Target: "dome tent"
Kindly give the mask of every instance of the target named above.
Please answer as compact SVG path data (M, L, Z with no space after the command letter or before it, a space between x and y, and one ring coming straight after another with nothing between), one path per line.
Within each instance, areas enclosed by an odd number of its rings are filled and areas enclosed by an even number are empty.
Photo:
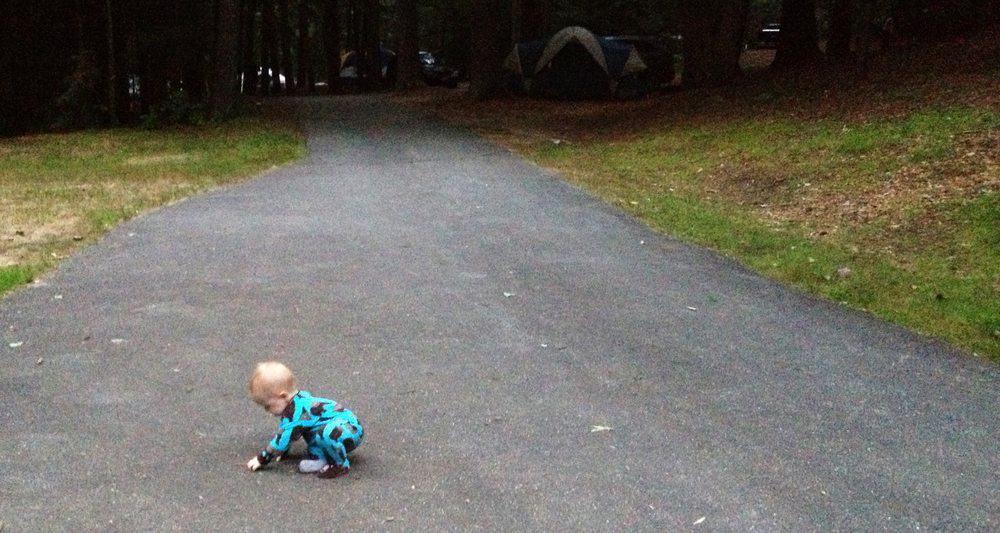
M545 47L545 41L539 40L516 43L513 49L504 62L504 69L509 73L511 88L526 92L531 92L531 82L534 75L534 68L540 58Z
M640 91L641 73L647 69L646 65L633 45L597 37L583 27L567 27L552 36L547 42L535 41L517 44L503 65L525 91L546 96L566 98L589 98L615 96L629 96Z
M340 77L345 78L357 78L360 74L360 54L355 50L349 50L341 55ZM380 45L379 50L381 75L383 79L393 79L395 74L396 60L396 53Z

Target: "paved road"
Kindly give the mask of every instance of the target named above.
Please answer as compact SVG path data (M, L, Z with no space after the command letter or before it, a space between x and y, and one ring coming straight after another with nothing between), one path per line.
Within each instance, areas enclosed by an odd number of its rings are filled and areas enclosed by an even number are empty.
M71 259L37 286L21 289L0 303L0 436L0 518L6 531L49 529L134 529L489 530L998 530L1000 510L999 368L855 312L790 291L712 253L653 234L623 214L496 147L368 98L292 100L281 104L308 125L310 157L250 182L200 196L131 221ZM255 360L278 357L297 371L305 389L335 397L356 410L367 428L350 477L328 481L295 474L289 463L252 475L242 466L270 436L275 421L245 398L245 381Z

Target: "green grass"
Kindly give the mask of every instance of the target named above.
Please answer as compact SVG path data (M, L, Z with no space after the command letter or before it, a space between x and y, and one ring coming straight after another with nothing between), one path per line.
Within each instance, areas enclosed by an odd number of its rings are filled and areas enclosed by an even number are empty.
M216 186L240 180L302 156L305 152L303 138L289 123L253 117L243 117L228 122L195 127L178 127L159 130L117 129L27 136L0 140L0 294L39 275L80 246L93 241L121 222L147 210Z
M0 267L0 294L1 294L17 286L30 282L33 278L34 274L32 269L24 266L11 266L7 267Z
M981 171L984 163L968 163L962 139L990 140L1000 126L1000 113L990 108L925 108L902 116L856 121L742 118L697 124L679 123L658 127L624 138L556 144L541 139L528 149L528 155L642 219L653 228L718 250L767 275L814 294L858 308L993 359L1000 359L1000 192L987 190L927 201L921 193L927 181L943 181ZM841 220L832 215L813 215L795 210L810 201L818 213L844 200L891 201L878 216L864 222ZM778 222L763 216L763 204L788 211ZM825 225L836 225L842 230L820 239L814 233ZM898 188L888 200L883 191ZM906 180L909 175L922 172L919 179Z

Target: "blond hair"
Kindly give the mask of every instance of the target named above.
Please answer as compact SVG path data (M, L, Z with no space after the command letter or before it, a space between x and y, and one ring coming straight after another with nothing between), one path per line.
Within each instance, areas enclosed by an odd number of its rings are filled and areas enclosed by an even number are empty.
M292 393L296 391L296 380L294 374L282 363L275 361L268 361L257 364L248 384L249 395L257 403L263 405L268 398L283 392Z

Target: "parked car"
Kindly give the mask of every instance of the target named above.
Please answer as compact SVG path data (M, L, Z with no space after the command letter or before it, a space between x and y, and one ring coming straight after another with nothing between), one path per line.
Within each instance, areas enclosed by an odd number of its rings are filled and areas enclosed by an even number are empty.
M780 23L769 23L764 25L762 29L758 32L757 39L757 48L772 49L777 48L780 36Z
M459 71L444 64L429 51L419 51L419 59L421 67L421 74L423 79L427 84L432 86L441 85L451 88L457 87L459 79Z

